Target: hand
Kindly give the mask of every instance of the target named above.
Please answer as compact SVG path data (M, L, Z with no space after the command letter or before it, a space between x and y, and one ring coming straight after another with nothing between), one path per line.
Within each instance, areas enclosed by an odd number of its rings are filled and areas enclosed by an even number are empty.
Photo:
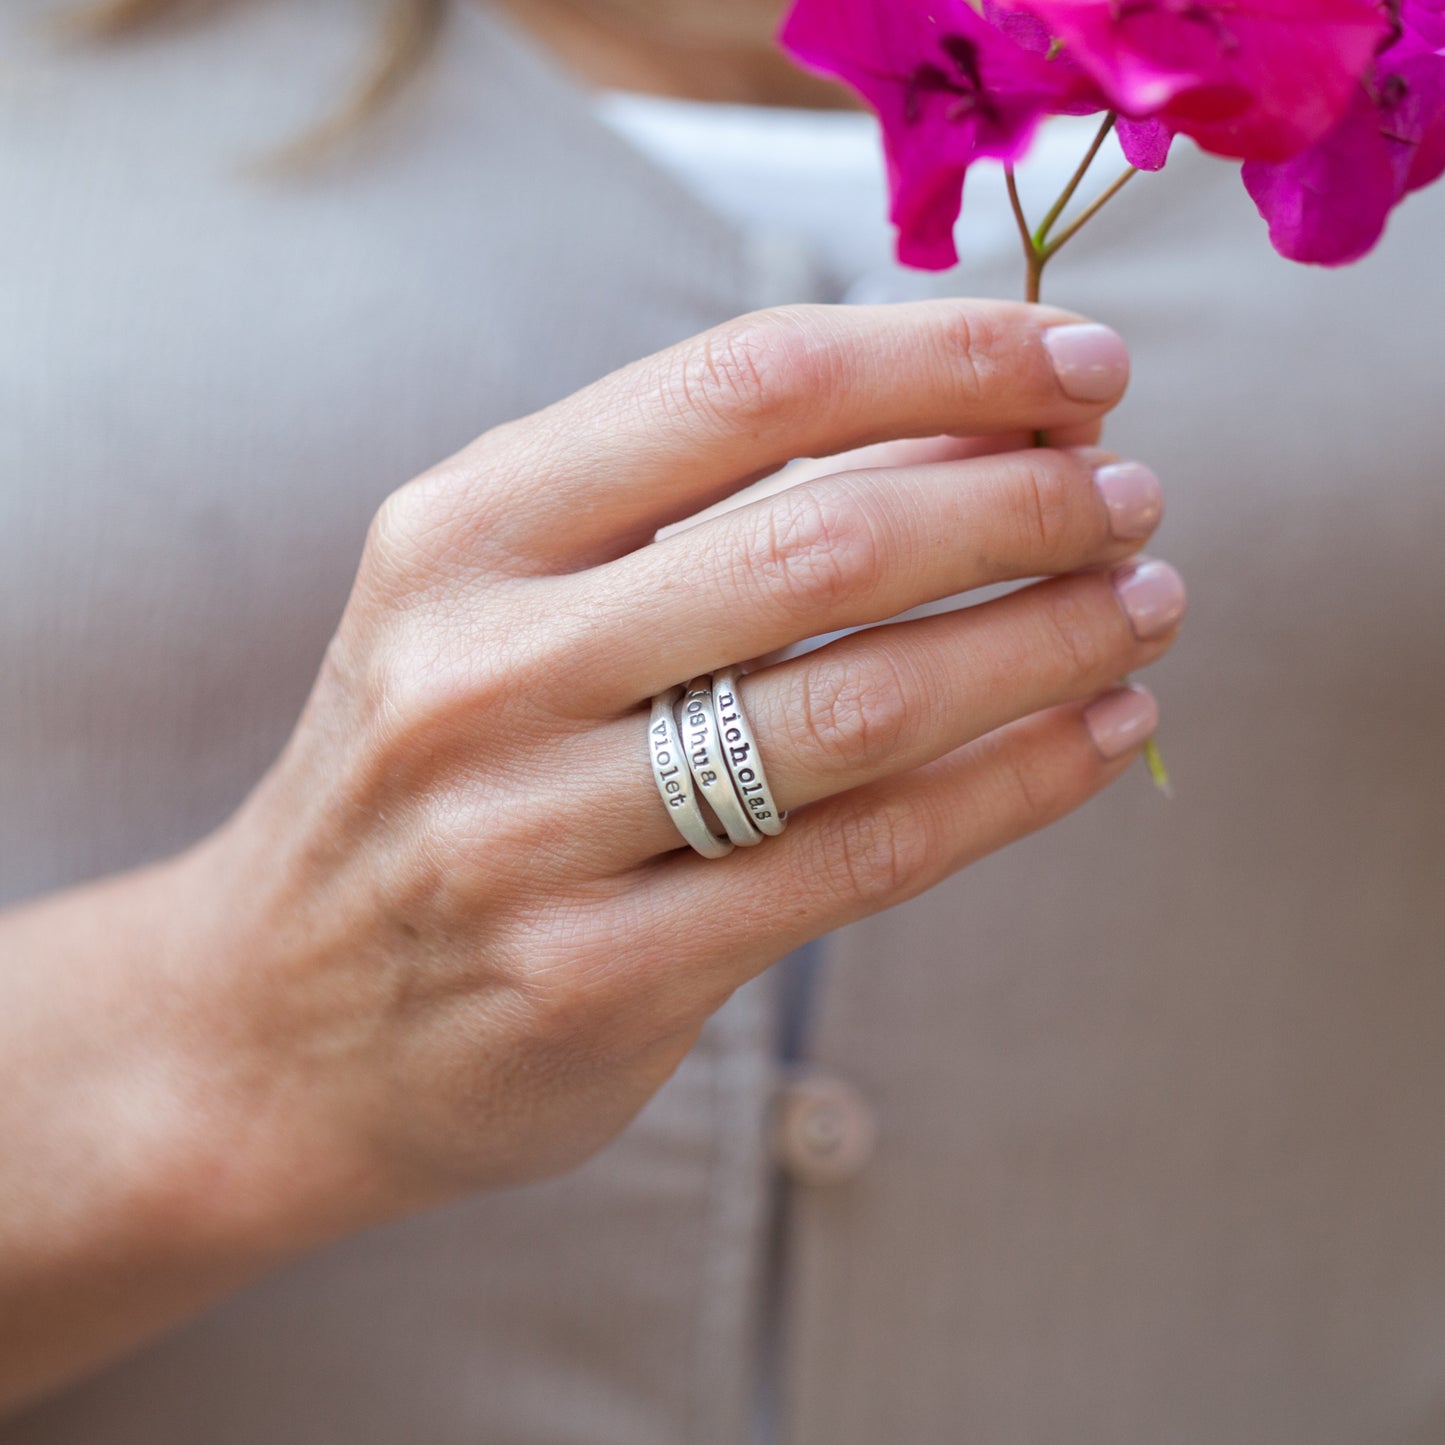
M987 439L1090 434L1124 389L1128 364L1112 335L1053 310L993 303L944 302L866 309L792 309L748 317L621 371L540 414L499 428L395 494L377 516L347 611L292 744L236 818L196 854L220 903L210 965L191 984L224 1120L211 1131L241 1153L252 1188L273 1190L318 1238L482 1187L529 1180L576 1164L617 1132L677 1066L708 1016L742 983L805 940L918 893L960 867L1073 809L1122 773L1155 724L1153 700L1115 685L1171 646L1184 610L1181 584L1164 564L1128 561L1160 517L1150 475L1087 449L990 451ZM961 612L871 628L747 677L742 693L777 795L796 816L785 835L715 862L686 851L648 771L647 701L677 683L811 636L883 622L919 605L995 582L1049 579ZM957 456L890 467L865 457L654 542L656 531L711 505L789 458L943 433L985 438L983 444L913 443L894 456Z

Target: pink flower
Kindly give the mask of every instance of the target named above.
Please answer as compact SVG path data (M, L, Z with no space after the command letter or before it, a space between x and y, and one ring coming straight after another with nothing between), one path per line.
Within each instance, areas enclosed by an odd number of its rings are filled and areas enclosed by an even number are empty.
M1238 158L1278 161L1296 155L1328 133L1350 105L1359 77L1367 71L1376 48L1390 30L1377 0L998 0L1004 8L1023 11L1040 21L1097 84L1112 108L1135 120L1161 120L1173 131L1193 137L1205 150Z
M1270 227L1271 241L1279 252L1291 260L1338 266L1360 259L1380 241L1391 213L1407 196L1445 174L1445 0L1406 0L1399 6L1396 32L1363 84L1357 85L1345 116L1326 136L1296 158L1276 164L1254 162L1244 165L1244 182Z
M845 80L876 110L882 122L892 195L891 217L899 232L899 260L924 269L944 269L958 262L952 231L961 207L964 182L969 165L985 156L1012 163L1028 149L1039 119L1078 102L1079 73L1021 44L1003 29L990 24L962 0L797 0L781 31L783 44L802 63Z
M1043 116L1115 111L1124 155L1139 169L1160 170L1178 133L1193 137L1204 149L1245 160L1244 181L1269 225L1275 247L1291 259L1334 265L1357 259L1376 245L1394 208L1409 194L1445 175L1445 0L983 0L983 15L966 0L796 0L781 37L798 60L850 83L879 114L883 126L900 260L933 270L957 263L953 234L969 166L985 156L1013 163L1025 153Z
M984 0L983 13L989 21L1036 55L1047 57L1068 80L1060 82L1062 91L1053 113L1080 115L1091 114L1110 109L1110 102L1097 84L1054 39L1046 23L1034 14L1006 9L1007 0ZM1166 164L1174 134L1163 122L1156 120L1132 121L1121 117L1116 129L1126 160L1140 170L1158 171Z

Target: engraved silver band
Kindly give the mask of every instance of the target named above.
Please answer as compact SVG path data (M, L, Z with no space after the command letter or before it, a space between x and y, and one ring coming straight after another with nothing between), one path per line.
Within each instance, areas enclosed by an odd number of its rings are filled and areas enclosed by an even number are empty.
M730 667L715 674L712 679L711 696L715 708L722 741L722 751L737 792L752 822L764 835L776 836L782 833L787 823L787 814L779 810L768 782L755 737L745 715L739 691L741 668Z
M718 859L732 852L734 845L728 838L713 834L700 808L683 744L675 718L675 708L684 691L678 687L653 699L649 733L649 752L653 773L662 802L684 840L705 858Z
M692 776L699 792L723 826L732 842L742 848L761 844L764 835L751 819L750 813L736 789L727 761L723 755L719 723L710 679L697 679L686 688L678 723Z

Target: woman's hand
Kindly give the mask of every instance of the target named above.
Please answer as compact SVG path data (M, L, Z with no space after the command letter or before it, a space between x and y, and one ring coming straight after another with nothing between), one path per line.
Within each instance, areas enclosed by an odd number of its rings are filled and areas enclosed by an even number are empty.
M791 309L746 318L635 365L536 416L504 426L394 495L375 520L353 595L302 720L281 759L227 826L176 860L0 916L0 1055L13 1063L0 1097L0 1404L17 1401L102 1361L295 1251L479 1187L514 1183L568 1168L614 1136L676 1067L706 1019L738 986L805 939L907 898L978 857L1068 812L1119 775L1155 725L1153 700L1115 684L1168 649L1184 610L1181 584L1166 566L1129 560L1160 517L1153 477L1088 450L1027 450L1034 429L1087 442L1126 384L1127 359L1113 334L1037 307L959 301L869 309ZM870 628L746 677L741 692L780 805L796 812L786 834L712 862L686 850L650 774L648 701L673 685L813 636L870 625L972 588L1042 576L1050 579L960 612ZM877 444L791 486L652 541L798 455L827 456Z
M1113 686L1166 651L1184 612L1181 584L1163 564L1123 565L1160 518L1157 492L1143 469L1106 468L1101 454L1040 450L822 476L652 544L653 534L797 454L827 454L891 438L1089 427L1124 389L1128 361L1112 333L1026 306L953 302L871 309L792 309L748 317L631 367L540 414L500 428L394 495L376 518L353 597L303 720L281 763L211 849L233 897L210 988L227 999L215 1056L241 1060L264 1089L282 1191L309 1179L313 1204L342 1228L479 1187L524 1181L573 1166L617 1132L676 1067L706 1019L738 986L803 941L919 892L963 865L1073 809L1124 770L1156 721L1151 699ZM649 774L647 701L677 683L817 634L882 622L918 605L981 586L1045 575L1056 578L963 612L868 630L746 678L743 695L781 806L798 811L786 835L716 862L686 851Z

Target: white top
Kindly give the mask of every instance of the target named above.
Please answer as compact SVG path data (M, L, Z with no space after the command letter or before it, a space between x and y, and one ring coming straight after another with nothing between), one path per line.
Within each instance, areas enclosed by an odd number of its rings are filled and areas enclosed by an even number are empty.
M598 97L597 114L609 127L757 245L802 246L843 299L860 302L906 299L958 288L957 272L941 278L905 268L895 261L879 126L873 114L713 104L610 91ZM1020 244L1000 165L987 161L968 175L965 207L957 231L960 254L970 266L1017 254ZM1040 215L1063 189L1098 127L1097 117L1062 117L1043 125L1021 173L1021 187ZM1099 176L1111 177L1124 160L1113 138L1096 165Z

